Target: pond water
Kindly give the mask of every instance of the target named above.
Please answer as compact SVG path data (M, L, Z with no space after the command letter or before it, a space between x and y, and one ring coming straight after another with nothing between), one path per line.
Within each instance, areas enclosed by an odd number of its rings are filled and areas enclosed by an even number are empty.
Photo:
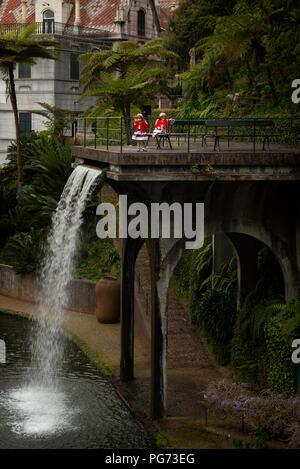
M151 443L144 428L132 416L125 405L121 402L113 387L100 373L81 351L81 350L62 334L59 340L64 342L63 362L57 371L55 385L44 385L33 382L30 378L35 375L35 365L31 358L30 340L34 321L0 313L0 338L6 342L7 352L7 364L0 364L0 448L28 448L32 449L47 448L151 448Z

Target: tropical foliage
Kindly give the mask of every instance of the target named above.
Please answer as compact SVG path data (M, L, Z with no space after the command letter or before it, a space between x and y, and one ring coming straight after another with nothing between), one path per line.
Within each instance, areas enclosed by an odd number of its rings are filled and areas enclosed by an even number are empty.
M128 132L126 137L129 137L129 119L133 105L141 107L152 102L156 94L161 91L168 94L168 79L173 76L170 64L177 56L174 52L167 50L163 45L161 39L155 39L139 47L135 42L119 42L114 50L101 50L97 52L82 54L78 59L84 62L80 80L84 92L81 99L94 95L97 99L91 109L87 110L87 116L102 116L104 111L110 110L120 112L124 117Z
M212 276L212 244L208 239L203 248L197 251L186 252L175 269L173 279L173 286L177 294L188 304L191 314L191 321L198 327L201 334L208 339L212 346L219 363L223 365L230 362L232 370L237 378L260 387L268 387L278 393L284 392L292 396L295 391L295 366L291 360L292 349L291 342L300 335L300 301L296 300L286 305L284 303L284 284L281 270L278 263L269 249L265 247L260 250L257 259L258 280L255 287L244 300L237 312L236 308L237 266L235 256L219 268Z
M46 233L51 224L51 216L56 207L65 184L72 170L71 166L72 160L70 146L61 142L58 137L52 135L31 133L21 137L21 146L23 166L24 184L22 193L17 193L17 145L13 141L8 150L8 164L1 170L0 199L2 209L0 219L0 245L2 261L10 263L18 273L32 272L36 270L40 261L42 245L46 238Z
M170 40L176 33L177 41L184 35L184 47L176 46L184 61L187 57L187 47L195 49L197 63L183 75L185 102L182 106L182 114L213 115L220 113L230 115L239 113L243 115L255 112L271 112L279 114L297 112L297 107L291 103L291 84L294 79L299 78L300 52L300 10L297 2L278 0L240 0L228 3L228 7L218 8L222 2L217 1L209 2L208 8L203 1L184 0L169 22L167 37L170 49ZM195 35L197 22L206 25Z
M204 0L183 0L174 11L169 20L167 30L164 36L164 42L167 48L179 54L179 67L186 67L190 60L190 51L201 39L211 35L218 21L218 17L231 14L233 6L235 2L232 0L216 0L208 2Z
M30 273L36 272L39 268L44 246L47 238L47 230L41 229L35 229L31 227L28 232L16 234L8 239L4 249L2 259L9 264L12 265L17 274Z
M35 114L38 114L46 118L45 125L50 133L55 136L63 137L64 130L70 127L70 125L74 122L75 118L75 112L60 108L56 106L53 106L47 103L43 102L38 103L43 109L39 111L35 111Z

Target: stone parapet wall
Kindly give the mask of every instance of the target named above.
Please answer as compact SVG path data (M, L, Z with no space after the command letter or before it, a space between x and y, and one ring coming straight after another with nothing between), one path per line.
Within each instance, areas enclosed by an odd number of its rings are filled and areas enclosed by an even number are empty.
M33 302L37 302L40 289L40 285L38 279L32 275L29 274L21 275L16 274L11 266L2 264L0 264L0 294L13 297L22 300ZM92 281L86 280L72 279L68 287L69 291L69 300L65 308L75 311L93 314L95 309L95 287L96 283Z

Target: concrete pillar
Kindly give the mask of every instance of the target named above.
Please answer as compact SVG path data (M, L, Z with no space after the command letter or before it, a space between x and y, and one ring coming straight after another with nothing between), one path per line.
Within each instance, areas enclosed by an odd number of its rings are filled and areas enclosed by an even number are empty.
M234 254L233 246L230 240L225 233L221 232L216 232L212 237L213 255L212 272L213 276L219 271L223 264L227 262L231 259Z
M255 288L259 277L257 268L258 260L258 252L264 246L261 242L255 238L247 235L236 233L229 233L227 235L231 241L235 249L237 257L238 277L238 284L237 307L239 308L248 294Z
M149 239L147 245L150 259L151 279L151 410L151 418L158 419L166 415L167 411L167 364L168 342L168 292L170 279L174 269L183 253L182 243L177 243L173 240L159 239Z
M74 24L75 26L79 26L81 24L80 9L80 0L75 0L75 17Z
M167 324L166 311L162 311L158 296L158 282L160 267L159 244L158 240L149 240L148 244L148 248L150 260L151 282L151 407L150 411L152 419L160 418L166 413L167 401ZM165 295L167 298L167 293L168 289L166 288Z
M23 24L26 24L27 20L27 0L23 0L21 1L22 7L22 20L21 20Z
M120 331L121 335L120 340L121 344L120 353L120 377L122 381L128 381L133 379L134 375L134 290L135 268L136 259L140 248L144 242L140 239L133 239L129 238L122 241L122 259L121 282L120 317Z

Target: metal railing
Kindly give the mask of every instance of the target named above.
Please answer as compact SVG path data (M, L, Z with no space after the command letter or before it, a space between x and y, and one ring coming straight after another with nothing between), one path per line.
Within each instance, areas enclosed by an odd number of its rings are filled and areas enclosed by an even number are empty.
M91 37L96 36L96 37L103 36L107 36L107 32L98 28L92 28L83 26L79 26L62 23L54 22L48 20L48 21L34 23L37 27L36 34L43 34L54 35L52 34L67 36L87 36ZM4 34L8 32L16 31L20 32L27 26L32 23L12 23L10 24L0 24L0 34Z
M235 150L255 151L260 150L272 150L274 146L299 148L300 140L300 118L250 119L188 119L176 119L173 125L168 127L168 133L169 139L162 137L159 149L168 149L176 147L181 150L189 152L202 150L206 151ZM103 117L91 118L77 118L75 129L75 144L107 150L128 151L137 143L131 139L134 132L134 117L127 118L121 117ZM155 126L156 117L150 117L146 119L149 124L148 133L149 138L147 145L151 148L157 148L157 140L151 136Z

